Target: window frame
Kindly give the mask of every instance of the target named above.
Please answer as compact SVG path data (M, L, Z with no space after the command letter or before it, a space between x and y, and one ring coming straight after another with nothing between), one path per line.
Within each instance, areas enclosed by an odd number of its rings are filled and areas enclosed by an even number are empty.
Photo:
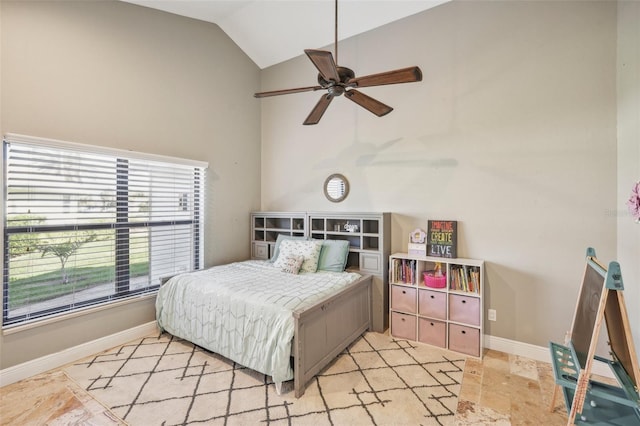
M141 227L163 231L164 226L189 226L189 232L193 235L189 241L191 257L189 271L203 269L204 237L205 180L208 163L205 162L138 152L7 133L3 138L3 156L0 166L3 182L2 233L3 237L2 250L3 273L2 280L2 329L5 330L30 324L47 321L53 318L71 316L92 308L110 306L145 295L156 295L163 277L155 284L151 284L139 289L131 289L129 278L129 230ZM115 175L116 211L115 221L106 223L37 225L27 226L7 226L9 206L8 169L8 147L11 143L36 146L48 149L58 149L86 155L96 154L115 158L117 166ZM22 315L10 315L9 308L10 257L9 234L37 235L41 232L100 230L110 229L114 231L114 257L115 279L113 292L105 296L97 297ZM154 162L173 166L177 169L193 168L192 194L193 200L192 217L182 219L175 216L171 219L129 221L128 215L130 208L128 197L130 189L128 175L129 162L138 160L144 162ZM119 249L126 249L126 255L120 256ZM149 250L149 264L153 260ZM180 199L181 207L184 200Z

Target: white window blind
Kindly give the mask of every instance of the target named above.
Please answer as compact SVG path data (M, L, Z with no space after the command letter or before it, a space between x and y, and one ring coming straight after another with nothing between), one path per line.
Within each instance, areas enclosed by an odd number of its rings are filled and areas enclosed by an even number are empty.
M4 224L3 327L156 291L162 278L202 268L203 204L205 163L54 141L8 135L4 140Z

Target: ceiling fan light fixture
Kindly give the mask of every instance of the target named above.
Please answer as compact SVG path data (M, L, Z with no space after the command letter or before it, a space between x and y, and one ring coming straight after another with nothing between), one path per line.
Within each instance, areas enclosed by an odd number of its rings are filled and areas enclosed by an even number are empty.
M254 93L254 97L258 98L311 91L327 90L327 93L322 95L303 124L308 125L317 124L333 99L335 97L343 95L355 103L379 117L386 115L391 112L393 108L355 89L359 88L402 83L417 82L422 80L422 73L419 67L415 66L359 77L355 77L355 73L351 69L337 65L338 39L337 33L338 25L338 1L335 0L335 48L336 62L331 52L322 50L308 49L303 50L319 72L317 80L319 85L297 88Z

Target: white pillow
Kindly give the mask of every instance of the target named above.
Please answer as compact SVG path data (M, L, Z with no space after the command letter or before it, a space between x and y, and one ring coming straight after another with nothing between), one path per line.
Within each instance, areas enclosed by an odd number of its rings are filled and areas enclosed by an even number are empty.
M278 257L274 262L274 266L282 269L285 265L286 259L290 257L302 256L304 259L299 272L316 272L318 267L318 261L322 245L322 241L289 240L283 240L280 245Z
M282 241L288 239L308 240L310 238L308 238L304 236L293 236L281 234L278 234L275 244L273 254L269 261L272 262L276 262L274 261L278 258L279 252L279 247Z
M294 274L298 274L302 264L304 260L304 256L291 256L284 259L284 266L280 267L283 272Z

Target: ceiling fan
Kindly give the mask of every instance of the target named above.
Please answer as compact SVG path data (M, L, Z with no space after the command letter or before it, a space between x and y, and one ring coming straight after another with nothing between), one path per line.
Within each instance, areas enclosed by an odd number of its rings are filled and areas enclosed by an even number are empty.
M415 66L359 77L355 77L355 73L351 69L336 65L338 54L338 0L335 0L335 62L331 52L322 50L308 49L303 50L319 71L317 80L319 85L304 87L255 93L254 97L258 98L311 91L324 90L328 92L323 94L304 122L303 125L312 125L318 123L334 97L342 95L376 115L380 117L390 113L393 108L361 92L357 88L422 81L422 73L419 67Z

